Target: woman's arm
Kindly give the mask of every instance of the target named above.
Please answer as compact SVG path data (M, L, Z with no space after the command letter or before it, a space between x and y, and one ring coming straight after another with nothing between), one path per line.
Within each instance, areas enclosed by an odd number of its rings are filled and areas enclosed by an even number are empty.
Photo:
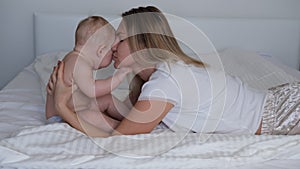
M57 115L54 105L54 98L52 88L53 90L53 80L52 80L53 78L56 82L56 77L57 67L54 67L53 72L49 79L46 89L47 93L46 102L45 111L46 119L47 119L55 115Z
M48 119L53 116L58 114L55 112L54 103L53 95L51 95L47 93L46 102L45 110L46 114L45 112L46 116L46 119Z
M172 108L173 104L167 101L163 100L147 100L137 101L137 102L129 113L120 123L112 133L106 132L102 130L91 125L78 117L74 111L70 110L67 106L67 101L71 96L71 86L66 86L63 80L63 71L64 65L62 61L57 71L57 79L54 86L54 94L55 108L61 117L72 126L77 129L91 136L96 137L107 137L113 135L119 135L123 134L126 135L139 134L143 134L151 132Z
M161 121L171 109L174 105L171 103L166 101L152 100L143 100L141 101L137 101L137 102L129 113L121 122L112 134L113 135L117 135L122 134L126 135L139 134L143 134L151 132Z

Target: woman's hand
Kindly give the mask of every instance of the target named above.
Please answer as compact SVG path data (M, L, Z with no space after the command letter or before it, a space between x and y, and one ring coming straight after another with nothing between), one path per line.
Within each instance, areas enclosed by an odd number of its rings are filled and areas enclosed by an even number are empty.
M57 68L54 68L54 70L51 76L51 79L49 83L49 90L52 91L52 92L54 96L54 103L56 111L61 115L62 111L61 111L63 107L67 106L67 103L70 98L71 98L72 92L72 86L67 86L64 81L63 78L64 62L59 62ZM53 87L51 87L52 84L50 83L53 83Z
M54 87L54 86L56 82L57 71L58 67L56 66L54 66L53 69L53 71L51 75L50 76L49 80L47 84L46 90L48 95L53 95Z

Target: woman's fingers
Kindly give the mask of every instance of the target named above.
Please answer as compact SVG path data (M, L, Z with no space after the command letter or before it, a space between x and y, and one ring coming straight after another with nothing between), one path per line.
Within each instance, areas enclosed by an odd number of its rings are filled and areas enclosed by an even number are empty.
M55 107L59 115L60 115L61 111L58 111L62 109L62 107L66 106L68 101L71 97L72 93L72 86L69 86L65 84L63 78L64 62L60 62L57 69L57 76L56 81L54 84L54 97Z
M54 65L53 70L51 74L48 82L47 85L46 89L48 94L51 95L53 95L54 85L54 83L56 83L57 66L55 66Z
M57 78L57 76L58 66L55 66L51 75L50 79L50 83L54 84L52 85L56 84Z
M50 84L50 82L48 82L46 89L47 90L47 94L52 95L53 95L53 85Z
M60 78L58 79L63 80L63 74L64 66L64 62L61 61L59 64L57 72L57 78Z

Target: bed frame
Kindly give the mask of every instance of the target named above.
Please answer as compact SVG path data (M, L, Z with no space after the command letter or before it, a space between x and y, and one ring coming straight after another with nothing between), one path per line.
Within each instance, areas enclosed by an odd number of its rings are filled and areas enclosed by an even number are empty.
M186 25L190 23L196 26L192 29L197 29L203 32L211 41L214 46L217 50L232 47L261 52L268 55L272 56L288 66L299 70L300 56L300 20L282 19L266 19L232 18L213 18L187 17L187 22L183 22L182 26L185 27L179 29L189 40L197 39L194 34L190 33L191 25L186 29ZM68 50L72 49L74 42L74 34L77 23L88 15L82 14L70 14L36 13L34 15L35 41L35 56L40 55L48 52L60 50ZM100 14L113 23L116 28L121 18L116 15L106 15ZM173 27L178 24L172 20L175 16L171 15L167 15L170 24L176 37L176 31Z

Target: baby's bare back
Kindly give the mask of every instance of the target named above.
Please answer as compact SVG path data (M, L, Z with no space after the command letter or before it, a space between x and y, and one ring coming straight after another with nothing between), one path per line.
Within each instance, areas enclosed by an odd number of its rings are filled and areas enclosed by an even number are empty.
M74 91L73 92L72 96L68 102L68 107L77 112L80 111L85 110L91 107L92 99L86 96L81 90L76 87L77 89ZM65 64L64 71L64 81L68 86L72 85L76 85L77 84L73 84L73 73L78 56L78 52L71 51L65 56L63 60Z
M70 52L65 56L63 60L65 65L64 68L64 82L68 85L72 85L73 81L73 73L75 66L78 56L78 52L70 51L72 52Z

